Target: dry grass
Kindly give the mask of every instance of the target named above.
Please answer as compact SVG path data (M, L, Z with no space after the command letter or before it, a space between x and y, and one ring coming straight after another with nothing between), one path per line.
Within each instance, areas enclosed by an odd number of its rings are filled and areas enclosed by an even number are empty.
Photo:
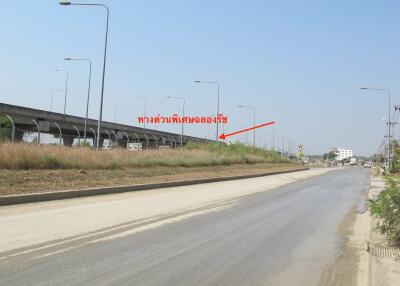
M247 175L281 171L296 170L303 168L295 163L262 163L260 164L245 164L225 166L218 166L196 167L189 168L183 167L164 167L142 168L134 168L118 170L89 170L85 171L75 170L0 170L0 195L7 195L42 192L49 192L97 187L107 187L112 186L167 182L172 181L188 180L227 176Z
M119 149L97 152L87 148L68 148L56 146L49 146L29 144L17 144L5 143L0 145L0 169L17 170L73 169L90 170L110 170L161 166L172 167L190 167L213 166L240 164L271 163L288 162L288 160L281 157L276 153L241 145L232 145L228 146L212 144L208 145L189 145L185 148L172 150L151 150L136 152L123 149Z
M291 162L275 153L241 145L189 145L183 149L167 150L128 151L124 149L117 149L97 152L87 148L72 148L27 144L15 144L5 143L0 145L0 195L6 195L39 192L51 192L69 189L80 189L84 188L139 184L208 178L214 177L252 174L292 170L302 168L299 164Z

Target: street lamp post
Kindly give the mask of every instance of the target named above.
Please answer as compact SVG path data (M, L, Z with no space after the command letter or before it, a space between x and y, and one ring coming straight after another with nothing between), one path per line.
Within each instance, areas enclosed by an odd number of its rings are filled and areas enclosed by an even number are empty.
M391 170L391 164L390 159L391 149L390 144L391 146L391 120L390 122L391 114L391 91L388 89L380 88L376 88L362 87L361 90L362 90L383 91L387 93L388 97L388 150L387 154L388 168L389 173Z
M92 67L92 63L90 59L71 58L65 58L65 60L70 61L85 61L89 63L89 70L88 89L87 96L86 109L86 113L84 125L84 145L86 145L87 133L87 126L88 114L90 97L91 81Z
M219 111L220 105L220 84L218 82L214 81L203 81L197 80L193 82L195 83L206 84L215 84L217 87L217 118L220 113ZM216 126L216 142L218 142L219 138L218 140L219 134L218 135L219 128L219 124L217 119Z
M117 112L118 108L122 108L126 106L123 105L118 105L120 106L114 106L114 123L116 123L117 119Z
M64 70L61 70L57 69L56 72L64 72L66 74L65 91L64 96L65 94L64 103L64 119L66 115L66 105L67 99L68 87L68 83L69 75L68 71Z
M272 146L272 135L268 134L265 134L263 138L264 142L263 140L264 149L268 150L268 148L269 146L271 150ZM266 143L268 139L265 138L271 138L269 144Z
M52 90L51 95L50 110L50 112L52 112L53 104L53 98L56 92L60 92L64 91L60 89L58 90Z
M242 136L243 142L243 143L245 146L249 145L248 142L248 134L246 131L243 135L245 136L243 138ZM238 129L244 128L244 126L242 125L236 125L235 127ZM237 140L240 142L240 139Z
M7 119L8 118L12 125L11 142L14 143L15 143L15 123L12 117L6 114Z
M240 105L236 107L241 108L245 108L252 109L253 111L253 126L255 126L256 116L256 110L255 106L246 106ZM256 144L256 131L257 130L253 129L253 144L254 148Z
M56 123L53 124L58 128L59 132L59 146L63 145L62 144L62 131L60 125Z
M273 125L272 129L273 127L272 142L272 151L275 151L275 124L273 124Z
M178 99L182 100L183 104L182 105L182 115L181 132L181 148L183 145L184 129L184 125L183 118L185 115L185 107L186 101L185 103L185 98L181 97L166 96L168 97L166 98L173 99Z
M147 115L147 97L145 96L137 96L139 97L135 97L139 99L144 99L144 112L143 116L146 117ZM146 128L146 124L144 119L143 122L143 128Z
M94 129L90 127L89 129L93 134L94 136L93 147L96 149L100 147L96 145L98 144L96 133Z
M102 86L101 93L100 108L98 124L97 148L98 150L99 146L98 148L100 141L100 136L103 107L104 90L105 82L106 61L107 57L108 34L109 26L109 9L106 5L102 4L88 3L74 3L67 1L60 1L59 4L67 6L71 5L82 6L99 6L105 8L107 12L106 23L105 43L104 48L103 68L102 77Z

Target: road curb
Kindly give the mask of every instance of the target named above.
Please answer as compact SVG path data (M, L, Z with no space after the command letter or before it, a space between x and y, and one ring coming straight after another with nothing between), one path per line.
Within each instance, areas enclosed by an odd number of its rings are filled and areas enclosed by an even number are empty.
M78 190L70 190L57 192L25 194L21 195L0 196L0 206L4 206L22 204L68 199L102 195L141 191L162 188L185 186L199 184L243 179L252 178L282 174L307 170L310 168L302 168L293 170L264 173L249 175L234 176L210 178L185 181L178 181L148 184L128 185L112 187L93 188Z

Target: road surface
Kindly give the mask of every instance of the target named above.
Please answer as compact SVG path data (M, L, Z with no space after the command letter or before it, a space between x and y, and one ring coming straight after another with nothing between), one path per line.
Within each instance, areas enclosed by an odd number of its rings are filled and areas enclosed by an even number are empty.
M263 181L265 190L216 201L189 211L137 221L133 224L125 223L113 228L67 240L60 239L58 243L36 245L34 249L27 247L0 253L0 285L224 285L317 285L322 271L335 257L341 242L340 238L336 233L338 226L345 216L359 201L368 186L369 175L366 170L356 167L347 169L337 170L268 190L268 177L233 181L229 183L244 191ZM214 188L223 187L225 182L201 185L193 188ZM17 221L23 214L15 213L10 220ZM101 211L95 214L101 219ZM63 222L58 227L63 229Z

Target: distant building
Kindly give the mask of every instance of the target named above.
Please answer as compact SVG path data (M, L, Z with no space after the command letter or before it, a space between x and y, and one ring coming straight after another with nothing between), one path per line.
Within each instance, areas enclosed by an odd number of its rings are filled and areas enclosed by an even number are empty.
M338 148L334 147L336 148L332 148L332 153L333 151L336 155L336 160L339 161L343 160L344 159L349 159L353 157L353 151L349 149Z

